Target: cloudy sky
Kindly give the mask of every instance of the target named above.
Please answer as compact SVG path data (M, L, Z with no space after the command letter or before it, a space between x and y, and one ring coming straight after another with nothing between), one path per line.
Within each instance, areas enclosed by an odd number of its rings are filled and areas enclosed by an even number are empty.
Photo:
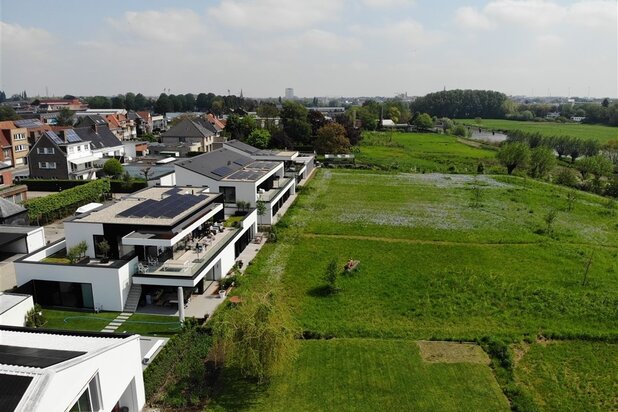
M618 0L199 0L130 0L118 1L62 0L0 0L0 89L10 94L26 89L30 96L50 94L110 95L132 91L154 96L169 88L172 93L211 91L221 94L243 90L245 96L262 97L284 95L284 87L293 87L297 96L391 96L402 91L415 96L442 89L467 88L492 89L519 95L558 95L618 97Z

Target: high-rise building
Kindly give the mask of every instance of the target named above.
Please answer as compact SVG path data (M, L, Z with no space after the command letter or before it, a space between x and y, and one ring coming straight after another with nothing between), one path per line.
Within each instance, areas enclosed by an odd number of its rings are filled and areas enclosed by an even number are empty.
M292 88L286 88L285 91L285 98L288 99L294 99L294 89Z

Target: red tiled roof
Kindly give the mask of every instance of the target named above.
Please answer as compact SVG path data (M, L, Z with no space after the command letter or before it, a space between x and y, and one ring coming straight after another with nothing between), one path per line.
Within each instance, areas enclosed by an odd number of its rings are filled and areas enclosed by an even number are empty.
M0 129L12 129L16 128L15 124L11 121L0 121Z
M8 129L4 129L3 129L1 134L0 132L0 147L4 147L11 146L10 142L9 144L10 135L10 131Z

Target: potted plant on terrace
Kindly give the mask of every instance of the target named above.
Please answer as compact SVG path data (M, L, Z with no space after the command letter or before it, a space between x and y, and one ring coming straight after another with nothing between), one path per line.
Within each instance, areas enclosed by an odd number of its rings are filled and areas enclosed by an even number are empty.
M101 263L108 263L109 259L108 254L110 250L110 246L108 242L105 239L100 242L97 243L97 247L99 251L103 256L104 257L100 259Z

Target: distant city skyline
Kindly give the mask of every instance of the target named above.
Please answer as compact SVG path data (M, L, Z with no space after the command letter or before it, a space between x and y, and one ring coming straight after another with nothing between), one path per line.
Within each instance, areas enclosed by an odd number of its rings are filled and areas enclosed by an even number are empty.
M81 0L48 1L22 0L0 0L0 89L11 95L25 90L30 95L99 95L110 96L130 91L156 97L165 90L172 94L208 92L225 95L229 93L259 98L285 96L285 88L292 88L298 97L329 96L393 96L406 92L411 97L445 89L491 89L511 95L618 98L618 6L616 0L438 0L431 2L408 0L223 0L200 2L192 0L128 0L121 3L85 2Z

